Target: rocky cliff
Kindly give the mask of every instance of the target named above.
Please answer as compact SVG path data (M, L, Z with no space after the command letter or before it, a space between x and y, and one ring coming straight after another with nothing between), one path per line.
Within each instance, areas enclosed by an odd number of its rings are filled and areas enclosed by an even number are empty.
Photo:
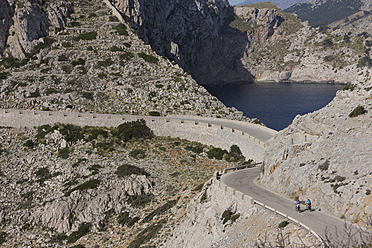
M224 1L179 2L170 0L167 4L153 3L144 4L140 1L119 1L117 6L122 12L126 19L137 31L141 38L148 42L157 53L173 60L192 75L201 84L211 84L256 81L327 82L350 82L355 80L359 69L368 66L364 61L370 61L371 54L368 49L370 40L370 27L365 31L354 30L350 33L342 28L332 29L313 29L306 23L302 23L293 15L284 12L271 3L263 3L246 6L229 7ZM366 19L367 28L371 25ZM362 34L367 31L367 35Z
M247 69L243 67L239 59L243 56L245 45L247 42L242 32L228 26L228 24L234 17L233 9L226 0L215 0L188 1L172 0L165 3L156 1L146 2L134 0L118 0L116 4L133 28L137 29L139 36L149 43L158 54L166 56L177 63L194 77L199 83L206 84L221 82L226 82L239 81L243 79L252 80L253 78Z
M368 220L372 214L371 201L372 179L371 174L372 120L372 84L371 71L365 70L359 74L359 80L339 91L333 101L322 109L303 116L297 116L289 127L280 132L268 142L268 147L265 156L265 170L261 177L261 183L266 186L293 199L298 197L302 200L312 199L314 207L349 221L367 226Z
M52 28L63 28L66 24L66 18L71 14L72 10L69 3L65 1L49 1L45 2L41 1L33 1L31 2L26 0L14 1L1 0L0 3L1 9L0 20L2 20L0 27L0 55L4 52L14 57L22 59L26 57L26 54L31 53L34 47L41 42L37 39L48 35ZM6 50L5 47L9 47Z

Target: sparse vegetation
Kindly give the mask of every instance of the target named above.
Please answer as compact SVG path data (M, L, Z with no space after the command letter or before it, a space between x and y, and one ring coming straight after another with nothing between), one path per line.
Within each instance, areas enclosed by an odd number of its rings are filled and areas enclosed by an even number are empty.
M367 113L367 112L363 106L359 106L355 108L349 115L349 117L353 118L363 114Z
M74 243L79 239L89 233L92 225L89 223L84 222L82 223L81 223L77 231L71 233L69 237L68 235L67 242L68 243Z
M146 54L142 52L140 53L136 54L147 62L157 64L159 61L159 59L154 56Z
M278 228L282 228L286 227L289 223L286 219L284 222L283 220L280 224L279 222Z
M144 170L145 169L139 168L133 165L125 164L118 167L115 173L118 177L124 177L132 175L132 174L137 175L142 175L149 176L151 175Z
M233 223L240 217L240 214L239 213L235 214L229 209L228 209L224 211L221 218L223 222L224 226L228 221L232 221L230 222Z

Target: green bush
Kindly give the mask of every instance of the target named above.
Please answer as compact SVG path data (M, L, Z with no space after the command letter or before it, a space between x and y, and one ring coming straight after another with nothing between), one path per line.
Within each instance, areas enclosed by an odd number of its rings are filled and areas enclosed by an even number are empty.
M112 46L112 48L111 46L109 50L113 52L121 51L121 49L116 46Z
M141 245L151 240L161 229L166 222L167 221L163 219L156 223L154 223L142 230L128 246L128 248L136 248L141 247Z
M69 65L62 65L61 69L67 74L70 74L72 72L73 68Z
M174 206L177 202L176 200L170 200L165 204L159 207L153 211L144 218L141 223L145 223L151 221L155 216L159 216L161 215Z
M146 154L144 150L140 149L137 149L133 150L129 153L130 157L137 159L142 159L146 157Z
M118 139L123 142L126 142L133 139L150 139L153 137L153 133L151 129L146 126L146 122L142 119L136 121L126 122L120 125L112 131L112 134Z
M282 228L281 229L285 227L289 224L289 222L285 220L286 221L281 221L283 222L279 223L278 228Z
M49 95L57 93L57 91L53 88L47 88L44 93L45 95Z
M138 195L128 196L127 201L132 207L137 208L142 208L144 207L152 201L153 197L153 195L149 194L145 195Z
M50 238L50 242L55 243L59 243L61 245L64 243L62 242L68 238L68 236L64 233L58 233L54 235Z
M203 147L199 145L193 147L192 146L191 151L197 154L199 154L203 152Z
M97 35L97 32L95 31L91 31L93 32L88 32L80 34L76 37L72 38L75 40L92 40L96 39Z
M30 92L30 96L28 97L34 98L42 96L40 94L39 88L35 88L37 89L33 92Z
M115 172L115 174L119 177L124 177L132 175L132 174L137 175L142 175L149 176L151 175L144 170L144 169L133 166L128 164L124 164L124 165L119 166Z
M6 242L7 233L2 231L1 233L0 231L0 245Z
M136 216L136 217L131 218L130 216L129 218L129 212L125 211L125 212L120 213L117 218L118 223L123 226L126 225L129 227L133 226L140 218Z
M161 114L157 111L149 111L149 115L152 116L161 116Z
M90 179L90 180L83 183L75 187L69 191L68 190L65 194L65 196L68 196L73 192L77 190L83 191L82 190L94 189L98 188L101 182L99 179Z
M69 42L63 42L62 45L62 47L67 48L73 47L73 45Z
M89 100L94 100L94 92L82 91L84 92L81 92L82 97L83 97Z
M230 210L228 209L224 211L221 218L223 220L223 224L225 224L230 220L233 224L240 216L240 214L232 214L234 213Z
M324 171L328 170L329 166L329 160L326 160L323 164L318 166L318 169L322 170L320 171Z
M78 65L85 65L85 60L80 58L76 60L73 60L71 63L71 65L74 67Z
M112 28L117 31L119 35L129 36L128 35L128 34L126 26L123 24L119 24L116 26Z
M367 112L364 108L363 106L359 106L355 108L349 115L349 117L352 117L350 118L356 117L363 114L367 113Z
M70 27L78 27L82 25L80 23L76 21L71 21L73 22L69 22L67 26Z
M227 151L220 148L213 148L207 152L208 158L212 159L214 158L218 160L222 160L223 156L223 155L228 153Z
M354 84L349 83L342 89L343 91L347 90L354 91L352 90L356 89L356 85Z
M130 52L124 52L120 54L119 57L120 60L128 60L134 57L134 54Z
M0 72L0 80L8 79L6 78L11 75L10 74L9 72Z
M84 223L81 223L77 231L71 233L69 237L67 239L67 243L74 243L79 239L89 233L92 226L90 223L82 222Z
M159 59L154 56L146 54L142 52L140 53L137 54L137 55L146 61L150 63L152 63L157 64L159 61Z
M69 156L69 148L67 147L62 149L61 148L58 152L58 155L57 156L63 159L67 159Z
M30 139L26 141L23 145L26 147L30 148L30 149L34 148L35 144L31 139Z
M107 59L103 61L98 61L97 64L99 67L108 67L114 64L114 60L113 62L110 58Z

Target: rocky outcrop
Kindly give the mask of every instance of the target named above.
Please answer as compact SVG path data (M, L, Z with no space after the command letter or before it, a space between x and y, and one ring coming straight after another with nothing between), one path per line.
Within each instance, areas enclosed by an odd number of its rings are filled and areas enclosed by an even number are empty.
M38 41L39 38L47 36L51 30L51 27L62 28L66 25L66 18L71 14L72 10L68 2L64 1L53 1L45 3L43 1L39 0L31 2L26 0L22 0L14 2L10 1L2 0L0 4L4 5L0 18L2 24L0 24L0 53L3 53L5 45L9 46L6 53L16 58L25 58L27 54L31 53L33 49L40 41Z
M302 200L312 199L314 207L327 212L340 218L345 218L350 221L365 226L372 213L371 203L372 199L371 191L372 185L371 169L372 165L370 159L372 140L372 109L371 94L372 82L371 71L364 70L359 76L359 81L348 86L343 90L338 92L334 100L321 110L302 116L297 116L289 127L280 132L269 141L265 156L265 170L261 178L261 183L266 186L293 199L298 197Z
M166 56L178 63L181 67L187 71L201 84L208 84L218 82L227 82L247 80L253 80L252 76L239 60L243 55L247 41L243 33L228 26L228 24L234 17L233 9L226 0L222 0L214 1L210 0L194 1L185 1L173 0L166 3L154 1L147 3L136 0L118 0L117 7L121 11L133 28L137 29L139 36L149 43L158 54Z
M0 3L0 10L1 8L0 15L0 57L3 52L5 48L7 39L9 35L9 28L11 24L11 16L13 15L12 10L7 0L1 0Z

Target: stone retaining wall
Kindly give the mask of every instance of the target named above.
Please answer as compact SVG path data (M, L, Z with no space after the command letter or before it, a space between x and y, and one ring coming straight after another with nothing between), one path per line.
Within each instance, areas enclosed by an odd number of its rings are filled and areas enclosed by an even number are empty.
M167 117L135 116L127 115L111 115L84 113L68 112L40 111L21 110L11 109L0 109L0 126L6 126L18 128L25 127L34 127L47 124L62 123L68 123L81 126L100 126L115 127L127 121L133 121L139 119L144 119L149 127L153 130L154 134L158 136L164 136L177 137L219 147L227 150L234 144L239 146L244 156L248 159L252 159L256 161L262 161L265 148L265 143L251 136L247 133L221 125L212 124L208 123L206 118L203 118L199 121L190 121L177 118ZM224 124L228 125L228 120L223 120ZM257 126L258 129L263 127Z

